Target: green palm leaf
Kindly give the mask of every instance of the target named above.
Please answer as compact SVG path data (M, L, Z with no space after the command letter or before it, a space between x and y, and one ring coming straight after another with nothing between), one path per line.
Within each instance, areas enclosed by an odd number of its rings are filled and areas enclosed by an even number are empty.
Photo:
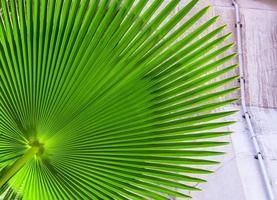
M205 181L198 175L210 173L204 166L218 164L210 158L223 153L205 148L221 146L228 143L212 139L230 134L212 130L234 123L216 120L234 113L236 111L215 112L214 110L236 100L221 98L235 91L237 88L220 89L225 85L237 79L237 76L218 79L221 75L235 69L236 65L218 68L223 64L234 58L235 54L218 57L231 48L234 44L221 45L230 35L219 36L225 25L207 32L219 17L212 18L192 30L193 26L205 15L209 7L204 8L188 19L183 20L198 1L192 0L174 16L167 20L168 17L181 0L172 0L162 9L163 1L157 0L150 3L146 0L137 1L133 0L41 0L27 1L23 0L11 1L1 0L0 47L0 110L0 195L5 199L114 199L167 199L168 195L187 198L187 193L178 192L175 188L187 191L199 190L194 184Z

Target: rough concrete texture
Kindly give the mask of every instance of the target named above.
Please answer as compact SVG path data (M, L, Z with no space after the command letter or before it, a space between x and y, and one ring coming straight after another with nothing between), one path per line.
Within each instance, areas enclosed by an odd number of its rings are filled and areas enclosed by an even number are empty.
M246 100L254 127L254 129L258 136L258 140L261 146L268 171L275 193L277 199L277 105L277 1L268 1L240 0L238 2L241 7L242 35L244 67L246 86ZM208 183L201 185L203 191L192 195L194 199L201 200L264 200L268 199L257 161L254 157L255 156L246 125L245 121L242 116L240 112L231 118L238 120L238 123L227 128L235 132L227 139L232 142L231 147L226 148L227 155L222 160L222 164L220 168L216 169L217 173L208 177ZM213 13L222 15L222 21L229 25L230 31L235 32L234 25L234 10L230 2L225 0L214 0L209 2L214 5ZM204 5L207 2L202 1ZM240 105L236 108L240 109Z
M277 0L237 0L240 7L242 28L243 69L245 74L246 94L246 101L253 125L258 137L258 141L262 148L264 158L277 199ZM226 128L234 132L230 137L223 138L223 140L232 142L230 145L220 149L228 153L224 156L217 158L223 163L211 169L217 172L206 177L209 182L198 185L203 191L190 193L194 200L267 200L268 198L257 160L256 161L254 151L246 124L241 112L239 112L227 119L237 120L237 124ZM219 15L222 17L209 30L224 24L228 25L226 29L221 35L232 32L234 36L227 40L223 45L236 41L235 18L235 11L231 0L200 0L195 9L183 20L185 21L202 8L208 5L212 5L212 10L191 29L198 26L213 16ZM172 14L176 14L182 7L188 3L188 0L182 0ZM239 103L223 109L234 109L241 110ZM240 71L236 70L224 76L238 75ZM227 52L222 56L227 55L236 51L236 46ZM228 66L239 61L235 59L224 66ZM240 93L238 92L228 97L240 97ZM172 0L164 0L164 6ZM232 86L237 85L238 87L239 83L232 83ZM149 0L149 4L153 2L153 0Z
M242 34L243 62L243 66L245 74L246 92L246 100L251 118L263 154L275 194L277 200L277 0L237 0L241 12ZM204 191L191 193L193 199L200 200L265 200L269 199L265 190L265 187L254 151L246 124L241 111L227 119L235 120L239 123L226 128L234 132L230 137L223 138L226 142L230 140L231 144L223 149L228 154L218 159L223 163L213 169L217 173L207 176L208 182L198 185ZM200 24L209 18L216 15L222 16L215 26L226 23L228 26L225 32L232 32L235 36L226 41L226 43L232 42L236 40L235 27L235 15L231 0L200 0L199 5L191 14L190 16L198 10L206 5L213 5L212 10L207 14L207 18L200 21ZM224 108L242 110L239 104ZM189 1L182 0L175 13ZM236 48L232 48L227 54L235 51ZM235 93L232 97L239 97L239 93ZM227 64L229 65L238 61L235 60ZM231 74L238 74L237 70Z

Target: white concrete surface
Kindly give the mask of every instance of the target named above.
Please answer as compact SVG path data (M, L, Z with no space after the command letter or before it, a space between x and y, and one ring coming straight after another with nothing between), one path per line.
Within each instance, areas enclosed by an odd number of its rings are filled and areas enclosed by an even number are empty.
M243 53L246 87L246 100L251 115L255 130L258 135L258 140L262 148L266 166L269 171L272 185L277 194L277 0L237 0L241 8L242 37L243 45ZM230 140L231 144L223 149L227 154L218 158L222 163L219 166L211 168L217 172L206 177L208 183L198 184L204 191L191 193L193 199L198 200L268 200L265 190L258 163L256 159L245 122L240 111L228 119L239 121L238 123L226 128L234 132L231 136L223 138L226 142ZM236 38L235 31L235 18L234 9L230 0L199 0L198 4L185 20L194 14L201 8L208 5L213 5L212 9L197 25L201 24L208 19L216 15L221 15L220 19L210 30L223 24L229 25L223 33L233 32L233 37L227 40L225 43L235 42ZM188 0L182 0L172 14L176 14L183 6L187 4ZM240 104L224 108L227 109L236 109L240 110ZM235 52L235 46L222 56ZM238 74L238 70L228 73L227 76ZM239 62L235 59L225 65L229 65ZM231 96L232 97L239 97L239 91ZM164 0L164 5L170 1L172 0ZM231 83L232 86L240 84L237 83ZM154 1L150 0L149 3Z
M228 154L218 159L222 162L219 167L215 169L215 173L206 177L209 182L199 185L204 191L192 193L193 199L200 200L268 200L267 195L265 190L258 163L255 157L252 144L249 137L247 128L245 125L241 112L237 112L239 113L227 118L231 120L237 120L237 123L227 128L227 130L231 130L235 133L224 139L231 142L231 144L223 149ZM272 177L272 183L276 182L276 170L274 170L274 165L272 165L272 157L269 162L266 157L267 165L270 169L270 177ZM272 149L271 143L270 146L263 142L267 136L258 134L260 143L268 149ZM233 106L227 107L224 109L240 109L240 106ZM264 113L260 110L259 116L265 117ZM272 143L275 143L274 148L276 148L276 140ZM250 110L255 110L256 108L251 107ZM276 154L272 156L276 158ZM271 112L277 112L272 110L271 110Z
M244 68L246 76L246 99L253 124L258 137L259 144L261 145L264 157L277 200L277 0L238 0L241 10L242 31ZM228 153L224 156L218 159L223 163L215 169L216 173L207 177L208 183L198 184L204 191L191 193L194 200L268 200L267 196L257 160L256 159L245 122L240 112L228 118L239 122L227 128L234 132L231 136L224 139L233 143L223 149ZM215 26L226 23L228 26L226 32L234 32L234 37L225 42L230 42L235 41L235 33L234 22L235 18L234 11L230 0L200 0L199 5L196 10L208 4L213 5L213 10L206 16L210 17L221 14L221 18ZM240 105L233 105L224 109L234 108L240 110ZM186 4L187 0L182 0L178 9ZM239 97L239 93L235 93L232 97ZM236 49L231 49L228 53L234 52ZM237 71L231 73L236 75ZM231 64L238 61L234 60Z

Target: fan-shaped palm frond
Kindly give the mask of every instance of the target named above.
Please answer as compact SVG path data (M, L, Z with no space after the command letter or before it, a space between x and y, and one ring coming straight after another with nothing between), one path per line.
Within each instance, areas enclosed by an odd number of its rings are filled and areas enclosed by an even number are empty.
M205 31L214 24L218 17L212 18L195 28L191 29L208 10L207 6L188 19L183 20L198 1L192 0L170 19L167 18L181 0L172 0L163 8L163 1L155 0L151 3L146 0L60 0L17 0L11 1L1 0L0 47L0 110L0 193L4 199L22 198L27 200L84 199L167 199L167 196L189 197L186 193L178 192L176 188L186 191L200 190L192 185L204 181L197 175L211 173L204 166L218 164L209 158L223 153L207 149L227 144L213 139L230 133L211 130L233 123L213 121L234 113L234 111L222 112L209 112L232 102L236 99L220 99L238 88L217 89L238 78L234 77L216 78L236 68L236 65L222 68L217 68L233 58L234 54L217 58L234 44L218 47L231 35L217 36L224 29L224 25L209 32Z

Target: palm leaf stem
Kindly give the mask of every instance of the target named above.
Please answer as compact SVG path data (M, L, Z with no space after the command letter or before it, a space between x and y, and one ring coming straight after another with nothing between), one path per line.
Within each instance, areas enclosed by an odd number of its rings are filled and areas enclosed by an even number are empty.
M32 146L17 160L9 167L4 171L6 171L2 177L0 179L0 189L8 181L29 161L37 154L42 150L42 147L40 143L34 142Z

